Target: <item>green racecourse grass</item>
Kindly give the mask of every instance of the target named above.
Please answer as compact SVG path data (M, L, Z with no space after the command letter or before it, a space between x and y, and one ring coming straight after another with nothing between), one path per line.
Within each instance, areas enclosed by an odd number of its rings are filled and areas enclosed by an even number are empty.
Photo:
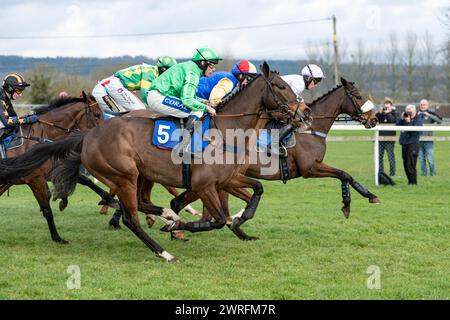
M70 199L68 208L61 214L53 203L59 233L72 243L64 246L51 242L46 223L39 212L36 202L27 187L19 186L12 188L10 197L2 196L0 203L2 231L0 235L0 299L295 299L450 299L450 212L449 208L450 164L450 144L438 141L435 148L438 176L425 178L419 176L419 185L415 187L407 186L401 162L400 149L396 144L398 174L395 187L375 187L373 181L372 143L363 142L329 142L326 162L347 171L379 197L383 203L378 205L370 204L352 189L352 213L347 221L341 214L341 194L339 181L332 179L291 180L286 186L279 182L264 182L265 192L254 219L246 223L243 228L251 235L259 236L260 240L253 242L241 242L227 228L206 233L188 234L189 242L170 241L168 235L159 232L160 222L151 230L146 229L165 249L179 258L179 263L169 264L153 255L129 230L113 231L107 227L109 217L98 215L97 197L83 187L78 187L76 193ZM78 265L81 270L81 290L67 290L68 265ZM381 289L367 289L368 269L373 264L381 269ZM168 207L169 196L161 187L155 187L154 202ZM232 200L232 212L237 212L242 206L242 201ZM183 212L184 219L193 219ZM200 206L197 202L193 205L199 210Z

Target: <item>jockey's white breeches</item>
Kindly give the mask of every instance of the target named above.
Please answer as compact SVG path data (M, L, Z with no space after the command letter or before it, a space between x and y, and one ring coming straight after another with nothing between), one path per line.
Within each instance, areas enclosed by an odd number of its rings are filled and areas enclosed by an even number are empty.
M175 97L167 96L162 95L159 91L155 90L147 91L147 101L148 109L154 112L158 115L162 115L173 116L179 118L185 118L191 115L200 118L203 116L204 111L193 111L183 105L181 100Z
M116 103L121 111L130 111L146 109L145 104L135 95L125 88L119 78L112 76L99 82L93 89L92 94L95 98L99 105L103 110L110 110L110 109L103 99L104 96L109 95Z

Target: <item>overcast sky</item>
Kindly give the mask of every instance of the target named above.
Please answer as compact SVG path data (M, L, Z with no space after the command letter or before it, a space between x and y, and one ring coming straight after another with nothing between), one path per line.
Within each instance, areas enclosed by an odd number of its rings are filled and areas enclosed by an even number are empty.
M433 0L429 1L407 0L388 1L384 0L339 0L333 1L263 0L259 1L231 0L206 0L190 1L186 0L130 1L99 0L57 1L11 1L0 0L0 20L2 25L0 36L54 36L153 33L272 24L326 18L336 15L338 36L341 45L351 49L358 39L363 39L368 47L381 48L395 29L400 40L404 39L406 34L411 31L421 35L428 30L436 43L442 43L448 36L448 32L438 20L443 8L449 5L448 0ZM297 59L305 57L305 45L310 41L324 44L332 41L332 21L320 21L302 24L230 31L141 37L70 39L8 40L0 39L0 55L47 56L84 56L103 57L125 55L155 57L166 54L178 57L190 57L195 47L209 45L221 53L243 58L255 58L274 59L278 58Z

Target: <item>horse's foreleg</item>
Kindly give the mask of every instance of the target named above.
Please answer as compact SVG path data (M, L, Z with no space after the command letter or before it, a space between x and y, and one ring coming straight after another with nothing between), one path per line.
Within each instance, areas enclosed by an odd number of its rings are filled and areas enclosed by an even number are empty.
M41 210L43 214L47 221L49 230L50 231L52 240L58 243L67 244L68 242L60 237L56 228L52 211L50 205L48 194L49 190L47 183L44 178L39 176L31 180L28 184L34 195L39 204Z
M6 185L1 185L0 188L0 196L10 188L12 184L4 184Z
M193 215L194 216L200 215L200 213L196 210L189 204L184 207L184 209L185 211ZM164 185L163 185L166 190L174 196L176 197L180 194L177 188Z
M222 228L227 223L227 213L223 210L219 196L215 185L211 185L198 192L187 191L182 193L174 206L171 208L180 208L180 202L178 200L185 201L185 202L190 200L195 201L200 197L203 203L208 209L208 211L214 219L214 221L203 221L203 220L192 222L186 222L178 221L172 226L166 226L161 229L163 231L186 230L192 232L199 232Z
M375 203L379 202L378 198L373 194L371 193L358 182L354 180L352 176L346 172L342 170L334 168L322 162L316 164L310 169L309 174L307 178L317 178L330 177L338 179L341 181L341 185L343 204L342 210L345 217L348 218L350 213L350 209L351 199L350 191L348 185L349 183L356 190L364 197L368 198L371 203Z
M176 258L166 251L143 230L140 224L138 216L137 190L136 186L129 181L123 181L117 184L121 186L118 190L118 196L120 200L121 208L123 212L123 223L142 241L159 257L163 258L168 262L172 262L176 261Z

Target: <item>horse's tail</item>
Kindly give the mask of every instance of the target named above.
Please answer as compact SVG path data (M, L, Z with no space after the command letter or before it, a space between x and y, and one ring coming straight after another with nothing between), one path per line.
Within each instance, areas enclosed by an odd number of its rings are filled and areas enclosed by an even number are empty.
M76 185L78 181L79 175L79 170L82 163L81 158L82 145L82 141L80 141L76 148L72 149L64 158L52 172L52 181L54 185L53 196L54 196L53 200L68 198L75 190Z
M76 135L78 136L71 137L49 144L38 144L29 149L28 151L16 157L4 159L0 161L0 184L6 184L18 179L25 177L30 174L50 159L64 159L70 155L74 151L80 151L82 146L84 135Z

